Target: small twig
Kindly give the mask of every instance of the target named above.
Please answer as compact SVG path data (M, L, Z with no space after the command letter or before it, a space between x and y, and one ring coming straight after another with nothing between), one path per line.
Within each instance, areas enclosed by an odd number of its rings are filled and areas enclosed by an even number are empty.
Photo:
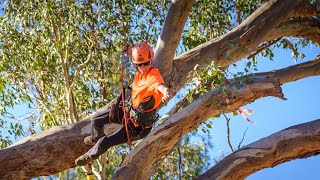
M98 169L97 169L93 166L91 166L92 171L95 176L97 176L98 179L101 180L102 178L100 173Z
M230 138L230 124L229 126L230 119L228 118L227 117L224 112L223 114L226 120L227 124L227 136L228 144L232 152L234 152L233 146L232 146Z
M284 38L282 41L288 44L288 45L293 52L295 57L298 57L299 53L296 47L294 47L294 46L288 39Z
M35 99L38 103L42 105L43 107L51 116L56 127L57 125L58 127L58 124L56 120L56 118L54 118L54 116L52 112L52 111L49 110L49 106L48 108L47 106L43 100L39 98L38 98L32 94L28 92L27 93L30 97Z
M70 86L70 90L72 90L72 88L73 88L78 77L82 68L88 64L92 58L93 45L95 44L92 43L89 49L91 49L88 51L90 51L86 61L79 65L78 66L75 74L72 81Z
M238 146L238 149L240 149L242 143L245 137L246 133L248 129L248 127L247 127L240 142Z
M179 180L182 180L182 173L181 166L182 162L181 149L180 151L181 143L182 133L182 129L181 129L179 137L179 141L177 149L178 150L179 158L178 164L179 174Z
M38 108L34 110L31 112L32 113L26 115L25 117L19 118L8 112L7 113L9 116L4 115L4 117L10 118L15 120L20 121L27 119L28 119L34 115L32 114L36 114L34 113L39 110Z
M60 172L59 175L58 179L60 180L64 179L61 177L63 176L63 172Z
M101 161L100 166L99 164L101 177L103 180L107 179L106 178L106 172L105 174L106 170L107 159L106 158L107 154L105 153L101 155Z
M179 142L177 149L178 150L179 158L178 164L179 172L179 180L183 179L182 178L181 165L182 161L180 147L181 147L180 143L182 142Z
M84 172L86 175L87 176L94 174L93 173L91 164L90 163L81 167Z
M264 50L276 43L281 40L282 37L278 38L272 42L266 45L262 46L260 46L258 50L254 53L248 56L248 60L249 59L255 56Z

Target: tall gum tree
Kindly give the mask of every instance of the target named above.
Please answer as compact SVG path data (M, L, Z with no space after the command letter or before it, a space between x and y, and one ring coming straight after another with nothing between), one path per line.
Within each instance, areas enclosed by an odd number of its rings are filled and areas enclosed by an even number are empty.
M154 65L158 67L167 83L176 94L187 82L186 76L197 65L204 67L214 62L219 67L226 68L230 65L263 50L263 43L271 43L284 37L297 37L309 40L316 44L320 44L319 33L319 6L304 0L271 0L266 2L242 22L240 17L238 20L240 24L224 34L201 44L174 58L187 21L193 6L197 2L190 0L177 0L171 2L164 24L156 45ZM232 80L227 81L217 88L213 87L206 93L202 95L181 110L170 115L165 122L157 127L135 148L129 154L123 161L114 174L112 179L148 179L157 167L153 165L164 156L169 153L178 142L180 138L190 132L208 118L226 112L231 112L244 105L266 96L272 96L285 99L281 89L282 84L320 74L320 59L318 57L310 61L274 71L246 75L246 80L239 89L237 82ZM74 160L87 151L90 147L83 144L83 138L89 135L90 125L90 115L79 122L69 125L54 127L40 133L27 137L11 146L0 151L0 162L6 166L1 166L0 177L7 179L26 179L33 177L53 174L75 166ZM294 159L316 155L320 152L320 120L315 120L304 124L293 126L250 144L234 152L220 162L211 169L198 178L201 179L243 179L249 175L261 169L269 167ZM230 93L225 93L222 89L228 89ZM245 169L240 167L246 165Z

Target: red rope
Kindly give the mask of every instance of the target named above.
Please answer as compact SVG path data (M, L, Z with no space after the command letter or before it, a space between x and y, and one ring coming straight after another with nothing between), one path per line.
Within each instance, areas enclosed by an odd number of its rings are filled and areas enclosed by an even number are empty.
M123 11L122 3L123 5L122 0L120 0L119 4L120 8L120 12L122 21L122 26L124 33L124 41L126 41L126 31L124 22L125 22Z
M123 111L124 115L125 125L127 136L127 143L129 146L130 152L131 150L131 148L130 143L131 145L130 139L130 135L128 125L129 124L127 115L126 110L125 96L124 83L124 68L122 64L121 65L121 85L122 97ZM124 33L124 45L126 42L126 33L125 29L124 18L122 4L122 0L120 0L119 4L120 8L120 11L122 19L122 25ZM122 55L123 57L123 54Z
M128 140L127 142L129 146L129 147L131 151L130 143L131 145L130 139L130 135L128 127L128 119L126 111L125 95L124 82L124 80L123 65L121 65L121 83L122 99L123 111L124 115L125 125L127 136L127 140Z

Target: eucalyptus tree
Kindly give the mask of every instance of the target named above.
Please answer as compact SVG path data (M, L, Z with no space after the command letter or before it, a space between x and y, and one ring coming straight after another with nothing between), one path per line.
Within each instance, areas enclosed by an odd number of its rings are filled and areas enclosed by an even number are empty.
M124 4L125 9L120 11L119 2L93 1L84 2L78 1L4 1L2 5L3 14L1 18L1 97L2 114L1 125L2 129L7 132L1 133L1 148L9 146L12 141L6 134L12 134L17 137L26 133L24 128L14 115L9 112L8 108L14 108L21 104L28 107L30 113L24 117L34 124L40 124L41 131L52 127L75 123L108 102L120 91L119 52L124 41L135 42L145 40L154 43L159 30L153 22L164 22L164 13L160 16L156 12L164 12L169 5L158 2L137 2L130 4ZM107 177L111 175L123 152L123 147L116 147L110 157L118 156L112 162L108 161L108 168L103 171ZM121 25L120 16L128 20ZM145 24L141 19L147 20L150 24ZM13 122L6 121L9 117ZM33 134L37 130L31 129ZM193 148L185 148L191 151ZM6 129L6 125L11 127Z
M30 103L32 107L39 108L41 123L49 122L53 125L71 124L51 128L38 134L29 137L0 152L0 161L11 165L2 168L0 176L8 177L25 178L52 174L74 166L74 160L90 148L82 143L83 138L88 135L90 127L90 113L105 102L109 101L116 94L118 77L116 52L120 49L123 39L134 43L142 39L156 44L154 65L158 67L170 87L176 92L186 85L190 71L191 83L197 82L191 94L184 99L168 114L168 118L135 147L131 153L124 159L112 178L117 179L148 179L159 167L159 161L174 148L181 138L209 118L225 112L232 112L241 106L265 96L273 96L285 99L281 90L281 84L312 76L319 75L319 58L283 69L253 75L249 74L248 68L259 62L256 55L261 54L272 59L274 51L269 47L291 49L295 58L304 58L303 54L299 53L298 45L304 46L308 43L319 44L319 2L302 0L238 1L178 0L168 3L157 1L124 1L124 11L119 10L118 1L104 2L34 2L8 2L5 7L4 15L1 20L1 50L3 81L2 92L9 90L12 97L2 95L5 102L13 107L15 95L19 95L19 101ZM270 137L248 146L227 157L200 178L227 179L244 178L257 170L300 157L316 155L320 147L319 134L320 125L318 120L281 131L277 135L285 138ZM232 64L243 59L249 60L244 71L229 79L222 72ZM288 146L280 146L289 140L300 140ZM121 25L121 13L125 14L125 26ZM292 42L289 37L299 37L297 41ZM274 151L281 152L278 156L271 156ZM275 150L265 152L263 147ZM256 164L245 158L250 156ZM47 95L45 100L41 98L42 93ZM246 171L239 167L246 165ZM31 150L38 148L36 154ZM55 158L58 153L62 159ZM25 147L24 153L18 152ZM260 153L254 153L258 147ZM16 161L15 156L22 157ZM242 163L236 163L237 158Z

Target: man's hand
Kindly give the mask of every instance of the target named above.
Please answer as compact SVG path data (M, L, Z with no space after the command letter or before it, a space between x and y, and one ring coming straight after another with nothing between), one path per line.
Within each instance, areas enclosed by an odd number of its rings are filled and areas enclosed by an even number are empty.
M166 86L166 85L162 84L158 86L158 90L163 94L162 101L163 102L165 102L169 100L172 94L171 90Z
M130 43L125 43L123 46L123 52L125 52L128 57L131 58L132 56L132 47Z

